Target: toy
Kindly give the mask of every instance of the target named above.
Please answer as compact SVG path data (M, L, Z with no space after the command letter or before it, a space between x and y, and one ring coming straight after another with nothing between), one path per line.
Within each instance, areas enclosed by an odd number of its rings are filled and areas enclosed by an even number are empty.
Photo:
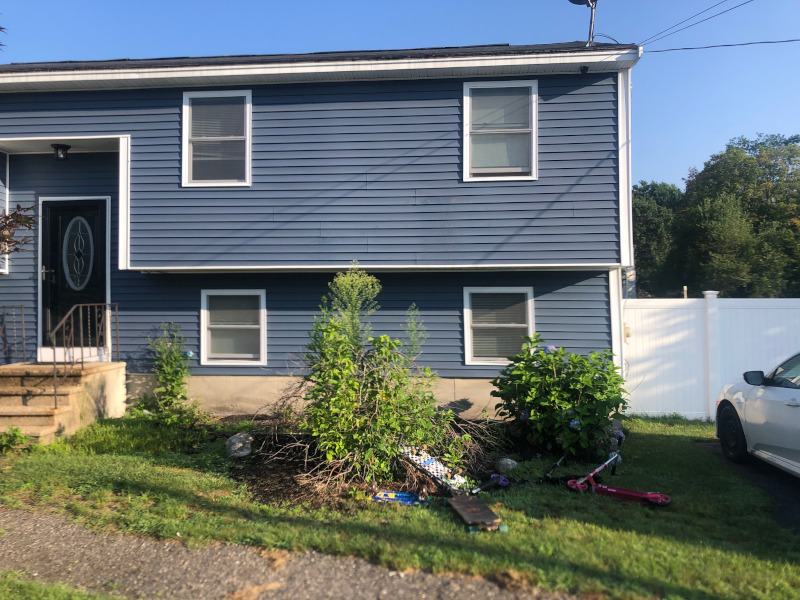
M577 479L571 479L566 483L571 490L583 492L590 488L593 494L604 495L616 498L631 501L635 501L654 506L668 506L671 502L671 498L667 495L656 492L640 492L621 488L617 488L598 483L594 478L597 474L607 466L611 464L613 469L619 458L618 453L612 453L607 461L602 464L596 469L587 475Z
M465 478L459 474L454 473L438 460L423 449L407 446L400 446L401 455L414 467L429 477L440 486L452 494L464 494L469 488L469 484Z
M490 479L482 483L477 487L473 488L470 492L472 494L476 494L482 491L498 486L503 487L507 487L509 484L509 479L501 475L497 474L493 474Z
M404 505L410 505L425 504L430 501L425 494L418 494L410 492L382 491L377 491L372 497L372 501L387 503L398 503Z
M470 533L476 533L480 531L498 531L504 533L508 531L507 525L501 523L501 519L493 512L489 506L476 496L472 495L461 495L448 498L447 502L465 522Z

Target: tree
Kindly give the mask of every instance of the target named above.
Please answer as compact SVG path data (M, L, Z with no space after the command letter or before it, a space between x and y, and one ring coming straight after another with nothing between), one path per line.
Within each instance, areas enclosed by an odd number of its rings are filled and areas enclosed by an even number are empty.
M717 289L723 297L763 297L800 296L800 135L760 134L753 140L742 137L731 140L723 152L712 155L701 170L690 169L685 193L667 184L642 182L634 188L633 213L637 271L639 287L646 295L677 296L686 284L694 296L707 289Z
M0 256L4 256L21 250L23 245L28 241L28 237L19 237L15 235L18 230L32 230L34 223L34 219L30 214L32 208L23 208L19 205L12 211L7 213L4 209L0 215Z
M684 195L677 186L661 182L641 182L633 187L633 213L635 258L637 269L637 288L642 296L664 295L670 283L668 258L673 246L673 239L672 235L674 212L681 202Z
M691 172L687 182L686 191L675 237L676 247L683 248L684 263L679 249L673 263L682 266L694 284L704 289L718 289L723 296L767 297L796 296L800 291L800 140L800 136L765 135L760 133L754 141L743 137L731 140L724 152L713 155L701 171Z

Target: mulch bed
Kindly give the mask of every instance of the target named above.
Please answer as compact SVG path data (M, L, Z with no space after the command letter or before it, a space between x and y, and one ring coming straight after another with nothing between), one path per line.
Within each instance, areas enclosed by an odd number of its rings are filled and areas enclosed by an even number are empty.
M236 479L244 483L257 502L273 506L290 506L303 505L310 508L328 507L343 512L357 510L348 492L355 489L369 492L370 486L353 484L345 488L332 488L310 482L304 477L311 466L305 451L302 447L290 448L291 443L300 436L276 433L286 424L271 415L235 415L219 419L221 423L237 424L243 422L251 424L247 431L254 437L251 456L233 460L232 474ZM404 483L390 482L377 486L383 490L420 492L424 489L432 493L436 493L436 484L408 467Z

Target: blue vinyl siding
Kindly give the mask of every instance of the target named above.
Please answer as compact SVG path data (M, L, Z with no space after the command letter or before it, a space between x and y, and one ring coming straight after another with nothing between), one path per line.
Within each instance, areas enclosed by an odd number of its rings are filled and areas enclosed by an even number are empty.
M501 272L497 273L377 274L384 288L378 298L381 309L371 320L374 332L402 338L407 307L416 302L429 336L419 362L436 369L442 377L494 377L498 371L497 367L464 366L463 288L474 286L533 286L534 294L536 331L548 342L582 353L610 347L610 330L607 273ZM200 290L205 289L249 289L266 291L268 367L218 367L193 365L194 373L200 375L282 375L302 373L302 354L313 319L331 276L324 274L168 275L124 274L126 281L115 282L121 313L123 357L128 363L130 372L142 372L150 368L145 338L156 334L159 322L170 321L180 324L189 349L199 356Z
M539 181L462 182L462 80L453 80L253 86L253 186L244 188L181 188L181 89L137 90L0 95L0 137L131 134L131 258L132 268L254 266L343 266L357 258L363 265L606 264L619 262L617 75L539 76Z
M302 368L301 355L320 300L332 275L323 273L287 274L153 274L117 270L117 154L73 154L66 163L55 162L50 155L11 155L11 203L37 207L40 197L110 196L112 200L111 301L119 303L122 356L131 372L146 372L150 367L146 338L158 334L159 323L170 321L180 324L188 347L199 357L201 289L245 289L266 290L268 350L268 367L200 367L195 360L194 373L212 375L275 375L298 374ZM381 309L372 320L374 331L402 338L406 308L416 302L430 336L420 361L437 370L442 377L493 377L498 368L464 366L463 288L468 287L533 286L535 328L547 342L583 353L611 346L607 272L504 272L377 273L384 288L378 299ZM0 276L1 304L24 304L29 325L29 359L33 359L38 288L36 234L28 234L31 240L27 250L12 257L11 274ZM162 240L172 237L165 229Z

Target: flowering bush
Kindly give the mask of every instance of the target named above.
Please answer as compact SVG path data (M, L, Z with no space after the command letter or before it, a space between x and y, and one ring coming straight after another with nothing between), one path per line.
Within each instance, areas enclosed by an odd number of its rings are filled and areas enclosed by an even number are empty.
M624 381L613 362L611 351L593 352L587 356L568 352L554 346L542 347L539 334L527 339L522 349L492 382L497 389L491 394L501 400L496 406L498 416L515 419L527 425L530 442L536 445L574 455L591 455L596 453L609 426L609 419L615 413L621 414L626 407Z

